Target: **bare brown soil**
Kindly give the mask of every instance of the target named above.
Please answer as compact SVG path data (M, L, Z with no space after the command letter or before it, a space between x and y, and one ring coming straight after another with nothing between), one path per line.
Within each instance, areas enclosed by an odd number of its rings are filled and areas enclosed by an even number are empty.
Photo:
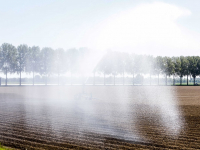
M85 86L84 88L81 86L38 86L36 87L4 87L0 88L0 143L6 146L19 149L93 149L200 149L200 87L184 86L180 87L150 86L145 87L139 86ZM95 108L95 117L101 116L110 113L112 117L109 121L116 125L121 132L117 132L117 134L111 135L112 131L107 134L102 130L108 126L103 127L97 132L98 126L87 126L90 124L84 124L84 115L82 116L76 111L70 111L68 107L73 105L66 102L66 110L64 100L70 100L80 102L82 98L87 99ZM162 101L162 91L169 90L173 93L169 98L176 102L169 105L177 105L179 112L179 117L184 123L181 127L179 135L169 131L168 133L166 127L160 121L159 115L157 107L161 106L156 104ZM125 130L131 134L136 132L140 138L135 137L131 139L122 136L123 130ZM127 103L128 109L125 115L119 113L120 104ZM127 117L131 124L119 120L123 117ZM156 99L153 109L151 106L154 101L149 101L149 96ZM145 90L149 90L152 95L149 95ZM95 123L102 123L100 126L105 124L100 121ZM85 109L91 109L89 106ZM165 98L167 95L163 95ZM61 105L56 104L61 103ZM127 127L128 125L131 129Z

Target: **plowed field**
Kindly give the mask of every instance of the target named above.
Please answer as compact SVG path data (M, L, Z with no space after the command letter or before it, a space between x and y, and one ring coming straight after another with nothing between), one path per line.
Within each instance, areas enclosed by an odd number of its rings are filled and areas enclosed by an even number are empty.
M23 87L0 87L0 144L18 149L101 149L200 149L200 87L188 87L184 86L180 87L160 86L67 86L37 86L33 87L29 86Z

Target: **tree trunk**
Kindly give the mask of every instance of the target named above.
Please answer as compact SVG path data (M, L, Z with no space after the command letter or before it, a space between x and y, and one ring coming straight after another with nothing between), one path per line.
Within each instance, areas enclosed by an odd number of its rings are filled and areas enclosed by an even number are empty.
M104 86L105 84L105 72L104 74Z
M181 81L182 77L180 75L180 84L181 86Z
M21 85L21 68L20 70L20 87Z
M150 86L151 84L151 72L150 74Z
M195 84L195 76L194 78L194 86Z
M45 80L45 85L47 85L47 74Z
M20 56L20 87L21 85L21 54Z
M6 87L7 85L7 67L6 69Z
M183 76L182 78L181 76L181 86L182 84Z
M95 71L93 74L93 85L95 85Z
M59 80L59 72L58 75L58 86L60 81Z
M167 85L167 74L166 76L166 80L165 83L166 81L165 85Z
M188 73L187 75L187 87L188 85Z
M86 84L84 82L84 75L82 75L82 85Z
M134 72L133 74L133 86L134 84Z
M33 86L34 84L34 70L33 72Z
M114 86L115 84L115 74L114 76Z
M72 72L71 74L71 82L70 80L72 86Z
M144 79L142 74L142 86L144 83Z
M123 72L123 86L124 84L124 70Z
M159 84L159 72L158 74L158 86Z

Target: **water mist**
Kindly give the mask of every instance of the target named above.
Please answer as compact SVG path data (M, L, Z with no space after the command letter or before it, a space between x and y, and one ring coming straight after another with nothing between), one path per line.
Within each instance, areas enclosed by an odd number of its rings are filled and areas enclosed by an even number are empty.
M162 126L165 132L164 134L175 137L179 134L184 122L181 117L181 114L176 104L176 95L174 94L173 87L157 86L99 86L101 85L93 86L87 85L88 76L84 85L72 86L46 87L43 89L32 90L26 89L27 99L25 103L26 117L38 121L35 122L36 126L44 125L45 126L49 125L56 136L62 138L63 131L70 130L79 135L80 140L84 139L83 133L87 132L100 134L109 137L135 142L149 142L148 137L145 133L141 133L139 126L141 122L141 118L158 125ZM88 58L82 62L83 66L92 62L93 66L88 66L85 74L92 71L100 59L90 59ZM33 120L27 120L27 124L31 124ZM44 119L48 120L48 124L42 120ZM38 119L37 116L44 116ZM84 72L83 68L80 72Z

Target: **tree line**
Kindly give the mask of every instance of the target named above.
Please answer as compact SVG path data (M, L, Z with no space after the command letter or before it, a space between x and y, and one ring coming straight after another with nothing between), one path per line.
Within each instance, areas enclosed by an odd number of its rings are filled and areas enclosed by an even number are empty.
M3 43L0 48L0 68L2 71L6 76L6 86L7 84L7 74L10 73L18 73L20 76L20 86L21 84L21 76L22 72L31 73L32 73L33 77L33 86L34 84L34 79L35 73L39 73L42 76L46 76L46 79L45 84L47 84L47 77L53 74L57 74L59 79L60 75L65 73L68 72L75 73L78 67L78 62L82 56L87 54L88 49L84 48L76 49L70 49L66 51L63 49L59 49L53 50L53 49L49 47L45 47L41 49L40 48L39 46L34 46L30 47L26 44L22 44L16 47L11 44L7 43Z
M47 84L47 77L53 74L57 75L59 80L60 75L67 73L75 74L79 72L80 65L83 61L83 58L86 58L91 51L86 48L75 49L75 48L66 50L62 49L53 49L49 47L45 47L41 49L39 46L34 46L30 47L26 44L22 44L16 47L14 45L7 43L3 43L0 48L0 68L6 76L6 86L7 84L7 73L18 73L20 79L19 83L21 86L21 76L22 72L32 73L33 77L33 86L35 73L38 73L42 76L46 76L45 84ZM149 55L141 55L125 53L125 52L108 51L101 59L93 70L94 82L95 85L95 74L100 73L104 75L104 85L105 83L105 75L113 75L115 85L115 77L120 74L123 78L123 85L124 83L124 76L128 74L132 75L133 79L132 83L134 84L135 75L145 75L145 74L150 76L150 85L151 83L151 76L157 76L159 85L159 75L165 75L165 83L167 86L167 78L172 76L174 80L176 76L180 76L180 85L182 85L182 78L187 75L187 86L188 84L188 76L192 75L195 85L195 80L198 75L200 75L200 57L198 56L163 57L161 56L154 57Z
M159 84L159 76L164 74L165 78L165 83L167 86L167 77L173 77L173 81L174 83L172 84L175 84L175 79L174 79L176 76L180 77L180 85L182 85L182 78L187 75L187 86L188 84L188 76L192 76L194 80L193 79L194 86L195 84L195 80L198 75L200 75L200 57L198 56L188 56L170 57L164 56L166 57L159 56L155 57L148 55L142 55L130 54L121 52L109 51L102 59L99 64L97 70L104 73L104 77L107 74L113 74L114 79L116 75L121 74L123 77L123 81L124 79L124 75L125 73L132 74L133 78L133 85L134 83L134 76L137 74L141 74L145 75L146 74L150 76L150 85L151 83L151 77L152 75L157 76L158 80L158 86ZM124 85L124 80L123 83Z

